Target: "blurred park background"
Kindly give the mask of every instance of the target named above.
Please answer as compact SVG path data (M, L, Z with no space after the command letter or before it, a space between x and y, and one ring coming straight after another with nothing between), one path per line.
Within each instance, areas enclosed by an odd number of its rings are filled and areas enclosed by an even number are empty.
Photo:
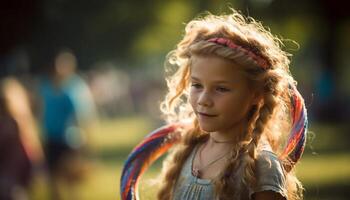
M185 23L207 11L215 14L228 13L230 6L260 21L275 34L285 38L285 50L293 54L291 66L291 71L298 82L298 87L305 99L309 116L309 136L305 153L296 171L305 187L305 200L344 200L350 198L350 116L350 14L345 0L293 0L170 0L166 1L156 0L88 0L2 0L0 6L0 80L1 84L0 107L0 183L2 190L10 191L14 199L26 199L41 200L50 199L53 186L63 199L93 200L98 199L119 199L119 182L122 165L130 151L147 133L163 124L159 110L159 105L166 88L164 77L163 63L166 55L181 38ZM61 117L44 112L60 101L67 103L56 111L64 115L69 111L75 119L67 128L65 138L69 143L67 148L77 154L78 161L68 160L69 166L77 168L67 170L64 166L54 173L69 174L67 179L58 181L57 185L52 186L48 162L42 152L42 147L47 145L48 137L44 134L51 126L46 117ZM146 174L141 181L141 199L154 199L155 190L150 180L156 176L161 166L158 161ZM65 91L76 101L68 102L66 96L58 91ZM3 188L9 181L15 188ZM58 63L65 67L58 69L52 66ZM55 56L60 52L66 52L60 59ZM76 107L73 112L70 106Z

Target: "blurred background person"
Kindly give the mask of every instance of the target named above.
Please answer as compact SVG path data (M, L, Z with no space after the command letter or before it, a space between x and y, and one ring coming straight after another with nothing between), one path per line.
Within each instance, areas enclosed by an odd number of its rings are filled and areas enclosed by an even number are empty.
M22 142L25 150L30 159L34 166L38 168L42 168L44 163L44 155L40 139L39 132L39 128L37 125L37 121L33 113L32 108L33 107L27 90L22 84L19 80L14 77L8 77L3 80L3 90L8 109L10 113L16 121L18 125Z
M74 195L74 186L83 178L86 168L84 160L82 156L86 139L86 133L94 126L95 111L90 92L84 81L75 73L76 65L76 58L70 50L64 49L55 54L52 63L52 73L40 80L39 92L42 98L42 122L44 137L46 157L50 173L51 195L52 199L61 199L62 195L59 187L63 187L70 192L71 198L77 199Z
M0 98L0 180L0 200L15 199L17 200L28 199L28 191L33 177L43 171L33 171L39 169L43 169L43 162L44 160L43 153L39 138L38 131L31 107L27 91L17 79L12 77L1 79Z
M77 73L77 59L72 50L66 48L62 48L58 53L55 60L55 71L61 87L64 93L66 93L71 100L73 104L76 113L77 125L74 130L69 131L67 137L69 137L70 145L78 147L83 145L87 141L86 139L91 131L95 128L96 124L97 115L94 101L89 87L82 77ZM79 136L73 134L80 132Z

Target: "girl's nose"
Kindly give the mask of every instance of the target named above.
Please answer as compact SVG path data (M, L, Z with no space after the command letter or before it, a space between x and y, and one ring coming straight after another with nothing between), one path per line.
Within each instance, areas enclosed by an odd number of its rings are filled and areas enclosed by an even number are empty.
M203 92L199 95L198 102L197 100L198 105L208 107L212 106L213 103L210 97L210 94L207 92Z

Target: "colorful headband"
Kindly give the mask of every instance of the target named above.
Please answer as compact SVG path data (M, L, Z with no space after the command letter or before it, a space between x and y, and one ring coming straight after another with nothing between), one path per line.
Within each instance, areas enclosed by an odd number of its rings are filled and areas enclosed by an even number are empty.
M280 156L283 160L287 158L292 162L292 168L296 162L299 160L304 150L306 142L308 121L307 114L304 101L301 95L295 86L290 85L289 88L292 92L291 97L291 106L292 128L286 145L283 152Z
M269 68L271 68L270 67L267 61L262 57L258 55L257 55L253 52L252 51L241 46L236 44L230 40L226 38L212 38L206 41L211 42L224 46L225 46L232 49L241 51L242 52L253 59L259 67L260 66L265 70Z
M120 191L122 200L139 200L138 189L138 181L147 168L159 157L180 140L180 132L175 130L181 127L188 126L184 124L169 124L171 125L164 126L152 132L137 146L133 150L129 156L124 166L121 176ZM307 131L307 114L303 99L299 92L297 90L295 86L290 86L292 93L291 99L292 103L292 107L291 111L293 122L292 129L289 135L289 138L286 146L280 157L283 159L287 158L293 162L292 166L288 165L290 169L300 158L304 150Z

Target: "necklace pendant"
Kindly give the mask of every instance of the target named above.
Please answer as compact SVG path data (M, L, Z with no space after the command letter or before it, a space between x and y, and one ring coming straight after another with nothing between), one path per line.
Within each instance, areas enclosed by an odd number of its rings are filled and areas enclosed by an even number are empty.
M194 169L193 168L192 173L195 177L200 178L200 171L198 169Z

